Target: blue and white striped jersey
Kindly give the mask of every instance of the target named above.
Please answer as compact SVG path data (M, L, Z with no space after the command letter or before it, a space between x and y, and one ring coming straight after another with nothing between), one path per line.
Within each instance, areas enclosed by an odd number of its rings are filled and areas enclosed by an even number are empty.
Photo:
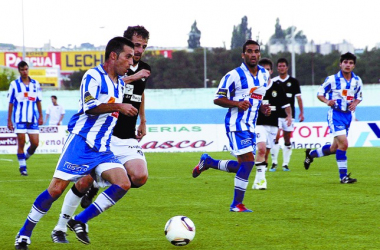
M42 101L42 93L41 88L39 82L33 79L29 78L30 82L28 86L23 83L21 77L10 83L8 94L8 102L14 104L13 111L13 121L16 123L24 122L33 123L38 123L39 114L37 107L37 102Z
M268 83L270 77L269 72L264 68L258 65L258 72L256 77L251 74L246 65L243 62L241 66L227 73L221 80L216 93L215 99L226 97L230 100L239 101L248 100L253 105L245 111L241 110L236 107L229 108L225 118L225 122L226 132L237 131L244 131L248 130L254 133L260 105L267 89L270 87Z
M119 77L117 85L112 81L101 65L87 71L83 77L80 89L80 96L78 113L72 116L68 125L68 131L74 134L84 137L88 145L99 152L109 151L112 132L117 120L119 114L118 112L108 113L97 115L86 114L85 112L94 108L103 103L122 103L124 88L124 83Z
M347 81L343 76L341 70L337 74L333 75L327 77L323 84L319 87L317 95L323 95L329 100L336 100L336 105L331 108L343 111L348 111L348 107L355 99L362 100L362 90L363 84L361 78L352 72L352 76L350 81Z

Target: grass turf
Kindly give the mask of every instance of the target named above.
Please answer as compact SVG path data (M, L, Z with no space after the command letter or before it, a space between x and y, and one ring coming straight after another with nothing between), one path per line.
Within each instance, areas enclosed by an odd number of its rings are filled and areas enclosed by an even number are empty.
M146 153L150 178L144 187L132 190L114 207L89 222L91 245L85 246L75 239L74 233L68 232L69 244L53 244L49 235L57 221L62 203L63 197L56 201L50 210L35 228L30 249L46 250L63 249L128 249L132 250L151 249L175 249L164 237L164 225L169 218L176 215L185 215L192 219L196 226L196 235L194 241L182 248L191 249L366 249L380 249L379 229L380 213L378 209L380 199L379 162L378 153L380 148L348 148L348 167L353 177L358 179L357 183L349 185L339 183L338 172L334 156L315 159L308 171L303 168L304 151L300 149L294 150L289 166L291 172L283 172L280 168L275 172L267 172L268 190L251 190L254 177L252 172L244 202L247 207L255 211L251 213L229 213L229 206L232 200L234 174L209 169L194 180L191 175L192 168L197 164L201 153ZM14 237L23 223L36 197L48 187L59 155L35 155L28 162L29 177L19 176L16 155L0 155L0 229L0 249L13 249ZM215 152L210 154L214 159L233 159L227 152Z

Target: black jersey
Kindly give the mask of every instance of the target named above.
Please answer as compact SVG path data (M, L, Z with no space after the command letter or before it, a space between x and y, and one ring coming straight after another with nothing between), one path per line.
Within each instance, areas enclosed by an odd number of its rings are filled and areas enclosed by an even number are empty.
M267 91L263 99L264 104L266 102L270 104L271 108L271 113L269 116L265 116L262 112L259 112L259 113L256 125L263 125L278 126L278 121L279 115L283 112L285 107L289 106L289 101L283 88L278 82L274 83L273 80L271 86Z
M143 78L142 79L126 84L123 99L123 103L131 104L139 111L142 99L142 96L144 92L147 79ZM124 115L120 113L115 128L114 126L113 135L121 139L125 139L136 138L136 129L137 115L132 117ZM146 63L140 60L138 64L136 70L128 69L127 75L129 76L134 74L143 69L151 71L150 66Z
M294 107L295 101L295 97L301 95L300 85L299 84L298 80L288 75L286 79L282 79L278 76L272 79L273 83L277 83L283 86L285 92L289 100L290 106L291 104L292 113L292 117L295 118L295 105ZM282 110L279 117L282 118L286 118L286 114L284 110Z

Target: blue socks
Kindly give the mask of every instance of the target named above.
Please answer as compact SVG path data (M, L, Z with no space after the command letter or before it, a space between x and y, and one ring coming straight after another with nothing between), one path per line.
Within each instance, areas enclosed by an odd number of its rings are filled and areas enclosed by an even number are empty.
M19 163L19 167L22 168L26 168L26 157L24 153L20 154L17 154L18 161Z
M347 176L347 160L346 151L344 151L337 149L336 154L336 159L339 171L340 177L340 179L345 178L343 177Z
M120 186L113 184L107 189L99 195L95 201L87 208L77 215L75 216L75 220L85 223L89 220L99 215L112 206L119 200L127 193L127 190L122 189Z
M231 207L233 207L243 202L244 197L245 193L248 183L248 179L252 169L254 165L254 162L244 162L240 164L240 167L236 174L234 182L235 185L234 190L234 198Z
M320 148L310 151L310 156L313 158L327 156L331 154L330 149L330 145L327 144Z
M34 228L39 221L46 213L50 208L52 204L56 199L52 198L46 189L45 191L38 196L35 201L30 212L29 213L27 219L24 224L22 228L20 229L19 234L22 235L30 237Z

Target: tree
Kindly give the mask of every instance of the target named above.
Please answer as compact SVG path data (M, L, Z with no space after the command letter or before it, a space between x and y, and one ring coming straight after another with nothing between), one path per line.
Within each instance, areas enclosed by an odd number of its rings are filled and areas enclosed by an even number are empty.
M8 90L9 88L10 83L17 78L16 74L14 70L10 70L6 68L5 68L1 70L0 71L0 90Z
M197 28L197 23L195 20L192 26L189 35L188 44L188 48L193 49L199 48L200 46L201 31Z
M65 88L66 89L79 89L83 76L86 72L86 70L79 70L74 72L69 76L69 80L65 80L63 81L63 85Z
M251 39L252 39L252 32L250 27L248 30L248 20L247 16L244 16L240 25L236 26L233 27L232 37L231 42L231 49L240 48L241 48L246 41L246 40Z

